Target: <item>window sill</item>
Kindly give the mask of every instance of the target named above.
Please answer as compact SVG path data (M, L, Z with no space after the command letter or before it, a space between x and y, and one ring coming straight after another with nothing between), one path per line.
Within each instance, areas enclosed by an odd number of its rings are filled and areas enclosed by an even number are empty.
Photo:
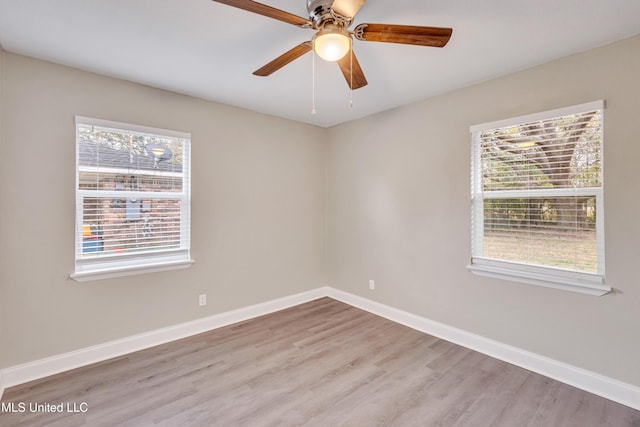
M150 264L135 266L108 268L76 272L70 275L70 278L78 282L83 282L107 279L141 274L166 271L188 268L196 261L189 259L187 260L181 260Z
M494 262L474 259L473 263L467 266L468 270L477 275L529 284L596 296L602 296L612 291L611 287L604 285L602 276L583 274L573 274L561 271L536 267L522 266L517 264Z

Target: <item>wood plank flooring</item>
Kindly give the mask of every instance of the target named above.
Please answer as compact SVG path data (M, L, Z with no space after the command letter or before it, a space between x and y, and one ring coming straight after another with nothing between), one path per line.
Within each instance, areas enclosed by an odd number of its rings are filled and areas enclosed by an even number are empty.
M640 426L640 412L437 338L427 335L328 298L323 298L285 310L8 389L3 396L3 403L25 404L25 412L0 412L0 425L7 426L324 426L546 426L613 427ZM68 403L79 412L32 412L29 406L37 403L55 405Z

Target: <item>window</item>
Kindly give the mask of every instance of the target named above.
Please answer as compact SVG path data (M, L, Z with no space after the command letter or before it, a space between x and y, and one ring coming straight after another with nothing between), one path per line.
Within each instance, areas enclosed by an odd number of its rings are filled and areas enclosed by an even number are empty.
M477 274L602 296L611 290L604 282L604 243L602 158L603 132L603 100L571 107L471 127L472 141L472 253L470 270Z
M75 272L70 276L75 280L82 281L187 267L193 262L190 257L190 134L106 121L78 116L76 120L76 216L75 239Z

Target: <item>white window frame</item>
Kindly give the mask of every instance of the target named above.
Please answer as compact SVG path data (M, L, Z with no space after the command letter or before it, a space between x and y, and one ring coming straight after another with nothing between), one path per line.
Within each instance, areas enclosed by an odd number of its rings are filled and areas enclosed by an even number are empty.
M138 133L143 133L185 139L185 145L183 155L183 191L179 193L146 192L141 194L146 199L170 197L180 199L180 247L175 249L124 255L97 257L84 257L82 248L83 214L83 199L87 197L91 198L100 197L121 198L127 195L121 191L103 190L83 190L79 188L79 176L82 168L79 163L79 139L76 134L76 177L75 188L76 198L75 231L75 271L69 276L74 280L80 282L105 279L147 273L189 268L195 261L190 258L190 145L191 135L187 133L80 116L75 116L75 126L82 125L97 126ZM110 168L102 167L103 172Z
M481 156L481 145L480 136L483 131L517 125L569 115L598 110L601 112L602 128L604 128L604 101L600 100L588 103L476 125L470 127L472 143L471 202L472 234L471 263L467 267L471 272L478 275L598 296L611 292L611 288L605 284L604 255L604 213L603 192L604 184L599 188L567 188L547 190L537 189L533 192L525 190L510 190L483 192L482 185ZM596 196L596 222L597 270L595 274L493 259L483 256L484 240L484 199L546 197L551 196Z

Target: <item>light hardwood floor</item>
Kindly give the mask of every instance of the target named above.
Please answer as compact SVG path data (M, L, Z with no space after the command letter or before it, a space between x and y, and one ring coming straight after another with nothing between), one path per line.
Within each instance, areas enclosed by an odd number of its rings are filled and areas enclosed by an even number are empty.
M419 332L329 298L323 298L285 310L8 389L2 402L26 403L25 413L0 413L0 426L324 426L580 426L640 426L640 412L443 340ZM34 403L69 403L87 412L69 413L30 413L29 405Z

